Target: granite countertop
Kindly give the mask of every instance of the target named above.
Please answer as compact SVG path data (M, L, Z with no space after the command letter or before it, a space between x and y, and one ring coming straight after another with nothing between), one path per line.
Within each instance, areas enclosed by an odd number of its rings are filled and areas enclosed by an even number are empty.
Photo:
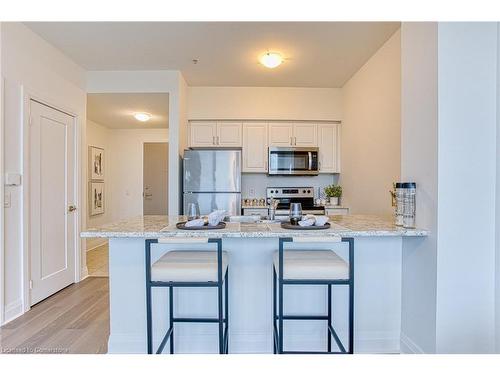
M331 228L326 230L290 230L284 229L277 223L244 223L234 222L226 223L226 228L219 230L181 230L176 228L176 222L185 221L185 216L143 216L102 226L97 228L90 228L81 233L81 237L88 238L149 238L172 237L243 237L248 238L263 237L316 236L333 236L338 235L350 237L397 236L428 236L428 231L421 229L405 229L394 225L392 217L368 215L357 215L335 216L330 217Z

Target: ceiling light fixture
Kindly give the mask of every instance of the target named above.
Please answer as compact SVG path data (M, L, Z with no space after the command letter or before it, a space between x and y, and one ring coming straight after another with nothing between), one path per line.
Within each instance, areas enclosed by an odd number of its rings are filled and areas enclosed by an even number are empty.
M149 121L151 119L152 115L148 113L145 113L141 112L139 113L135 113L134 116L136 120L143 122Z
M283 58L280 53L274 52L268 52L266 53L260 57L260 63L266 67L272 69L282 64L283 60Z

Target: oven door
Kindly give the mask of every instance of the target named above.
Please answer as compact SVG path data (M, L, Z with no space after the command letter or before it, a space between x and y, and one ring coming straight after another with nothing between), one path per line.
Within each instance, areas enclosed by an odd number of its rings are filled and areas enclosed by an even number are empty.
M304 148L294 147L296 148L269 147L269 166L268 175L318 175L318 148Z

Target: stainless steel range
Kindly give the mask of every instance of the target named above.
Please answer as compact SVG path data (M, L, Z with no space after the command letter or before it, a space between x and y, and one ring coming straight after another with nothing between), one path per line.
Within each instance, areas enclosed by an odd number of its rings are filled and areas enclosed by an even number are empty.
M315 206L314 201L314 187L268 187L266 192L267 202L270 203L272 198L278 200L279 202L275 215L277 219L285 219L289 217L290 203L301 203L303 214L323 215L325 214L325 210L324 206Z

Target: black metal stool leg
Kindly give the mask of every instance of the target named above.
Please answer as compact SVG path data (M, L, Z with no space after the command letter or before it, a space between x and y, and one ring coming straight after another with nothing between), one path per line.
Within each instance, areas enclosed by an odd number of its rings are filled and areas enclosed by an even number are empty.
M276 345L277 341L276 332L276 284L276 272L273 264L273 290L272 294L273 302L273 315L272 319L273 327L273 354L277 354Z
M169 317L171 333L170 334L170 354L174 354L174 328L173 330L174 322L174 301L173 303L174 298L173 297L174 289L171 285L169 288Z
M328 284L327 288L328 298L328 325L333 325L332 324L332 291L331 284ZM329 326L327 326L328 343L327 344L327 351L330 352L332 351L331 346L331 335L330 331Z
M153 351L152 324L152 311L151 307L152 301L151 294L152 296L151 285L151 243L158 242L154 240L146 240L145 262L146 282L146 299L147 321L147 353L152 355Z
M229 325L229 311L228 306L229 306L228 285L228 274L229 270L227 268L225 278L225 338L224 342L225 348L225 354L228 354L228 342L229 338L228 337L229 333L228 329Z

